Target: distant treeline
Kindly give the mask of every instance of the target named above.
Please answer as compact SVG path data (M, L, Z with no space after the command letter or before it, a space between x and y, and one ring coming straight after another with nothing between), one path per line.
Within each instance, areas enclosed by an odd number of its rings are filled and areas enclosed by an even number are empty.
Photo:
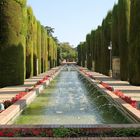
M56 41L52 36L48 35L47 29L43 26L40 23L35 17L34 15L31 7L27 7L26 2L26 0L0 0L0 87L23 84L25 78L28 78L44 72L49 69L56 66L57 64L57 47L58 45Z
M102 23L103 24L96 29L97 30L92 30L90 34L87 34L86 39L86 41L79 44L77 48L78 52L78 64L82 66L87 66L88 69L93 69L98 72L108 75L110 67L110 52L108 48L110 44L111 41L112 43L112 58L116 57L120 59L120 79L123 80L129 80L130 83L134 85L140 85L140 10L140 0L118 0L118 3L114 5L113 10L108 12L107 16L103 19Z

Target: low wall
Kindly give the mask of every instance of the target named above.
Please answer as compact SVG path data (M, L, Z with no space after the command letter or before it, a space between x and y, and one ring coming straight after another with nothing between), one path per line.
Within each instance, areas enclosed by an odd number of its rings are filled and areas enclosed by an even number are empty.
M60 68L56 73L49 78L49 80L47 80L41 84L35 87L32 91L28 92L28 94L23 97L16 102L12 105L10 106L2 112L0 114L0 125L8 124L12 124L15 119L19 116L26 106L30 104L36 97L39 94L45 89L54 78L58 75L61 70Z

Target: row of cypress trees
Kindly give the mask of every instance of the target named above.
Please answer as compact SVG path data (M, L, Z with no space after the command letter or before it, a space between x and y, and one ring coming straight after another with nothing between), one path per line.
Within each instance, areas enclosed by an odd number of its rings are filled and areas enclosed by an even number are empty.
M98 28L94 30L92 30L90 34L87 34L85 42L81 42L78 46L78 64L82 66L87 66L88 69L92 69L96 71L104 74L107 75L109 74L110 65L110 57L108 47L111 41L112 43L112 56L120 58L120 79L123 80L129 80L130 83L134 85L140 85L140 54L139 56L140 48L140 14L139 10L140 6L140 1L138 0L118 0L118 3L114 5L113 9L112 10L108 12L107 16L104 18L101 26L98 26Z
M50 68L55 67L57 63L57 44L52 37L47 34L47 31L44 26L41 25L39 21L37 21L34 15L31 7L27 7L26 2L26 0L1 0L0 3L0 87L15 85L23 84L25 79L34 76L43 72L44 72Z

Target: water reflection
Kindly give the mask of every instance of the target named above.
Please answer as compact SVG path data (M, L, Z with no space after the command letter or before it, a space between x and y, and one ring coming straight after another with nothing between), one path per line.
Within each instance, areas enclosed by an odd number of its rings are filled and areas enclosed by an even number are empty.
M37 97L33 103L26 109L25 110L15 123L18 124L92 124L113 123L128 123L128 121L112 106L108 104L110 104L103 96L101 97L97 91L93 87L86 84L79 78L81 78L78 73L78 72L73 69L68 68L70 69L64 69L59 75L43 93Z

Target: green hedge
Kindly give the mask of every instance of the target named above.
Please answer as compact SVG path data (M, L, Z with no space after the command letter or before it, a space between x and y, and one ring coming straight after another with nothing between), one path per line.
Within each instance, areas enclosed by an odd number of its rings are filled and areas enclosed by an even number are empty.
M90 41L91 34L87 34L86 39L86 43L87 53L86 51L87 55L87 68L91 70L92 68L92 52L91 48Z
M118 27L118 5L114 5L114 7L112 13L112 35L111 33L112 37L112 56L119 57L119 43L118 34L119 36Z
M35 17L34 16L33 23L33 75L36 76L37 74L37 68L38 70L37 65L37 22Z
M119 0L118 5L118 25L119 37L119 41L120 57L120 74L121 80L128 80L128 47L129 37L129 33L130 17L130 0Z
M0 25L1 29L0 40L0 87L6 86L23 84L24 83L25 73L25 41L26 29L24 24L27 24L25 23L26 9L26 0L21 0L23 1L18 2L15 0L1 0L0 3ZM24 31L23 29L24 27Z
M102 26L102 40L101 55L101 63L100 61L101 65L101 72L106 75L109 75L110 63L110 53L108 47L110 45L111 37L111 31L112 17L112 13L111 11L109 12L108 13L106 17L103 21Z
M39 21L37 21L37 52L38 66L38 74L42 73L41 72L41 25Z
M140 11L139 13L140 5L140 1L138 0L131 0L131 13L130 32L130 36L129 57L130 62L129 65L129 79L130 83L134 85L139 85L140 87L140 52L139 54L140 50Z
M101 72L101 56L102 58L101 54L102 40L102 27L100 26L98 26L98 28L95 33L95 53L96 51L95 56L95 71L100 72Z
M30 7L29 6L27 10L28 24L27 34L26 41L26 78L32 77L33 75L33 44L34 46L33 41L33 22L34 18L32 8Z

